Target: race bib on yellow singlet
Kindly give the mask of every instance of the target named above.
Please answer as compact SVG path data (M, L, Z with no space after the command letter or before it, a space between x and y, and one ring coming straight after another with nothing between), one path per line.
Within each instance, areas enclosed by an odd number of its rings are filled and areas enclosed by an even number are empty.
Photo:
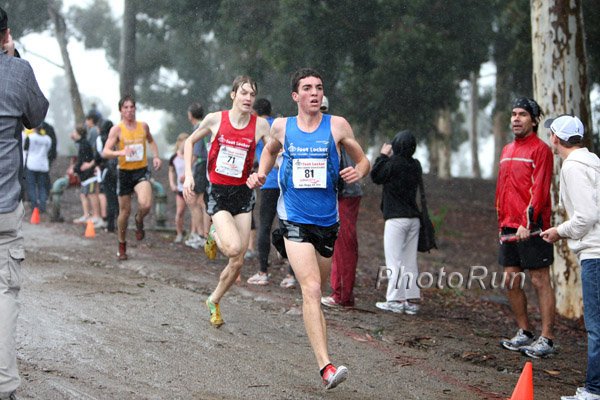
M247 150L229 146L221 146L217 157L215 171L216 172L222 175L238 178L242 177L242 176L247 155Z
M131 144L126 146L127 150L127 153L132 152L131 155L126 155L125 157L125 161L128 162L133 162L142 161L144 156L144 146L145 145L137 143L139 144Z
M307 158L303 159L293 159L293 184L295 189L316 188L326 188L327 180L327 159L323 158Z

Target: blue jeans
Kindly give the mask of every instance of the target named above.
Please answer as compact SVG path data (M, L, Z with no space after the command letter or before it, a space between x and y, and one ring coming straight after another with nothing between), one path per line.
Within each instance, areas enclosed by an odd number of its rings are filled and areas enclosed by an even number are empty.
M26 169L26 175L25 175L27 186L27 194L30 201L32 209L37 207L43 214L46 210L46 205L48 194L48 172L33 171Z
M582 273L582 282L585 324L588 335L588 362L586 378L586 388L589 392L600 395L600 259L586 259L581 261Z

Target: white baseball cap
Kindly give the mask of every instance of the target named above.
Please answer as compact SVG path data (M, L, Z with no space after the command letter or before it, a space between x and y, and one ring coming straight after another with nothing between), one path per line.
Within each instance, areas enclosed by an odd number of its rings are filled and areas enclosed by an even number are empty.
M329 104L328 99L326 96L323 96L322 101L322 105L321 103L320 110L323 111L328 111Z
M544 126L549 129L557 136L562 140L567 141L573 137L583 137L584 133L584 128L583 124L579 118L575 116L567 115L562 115L558 117L553 119L549 119L544 122Z

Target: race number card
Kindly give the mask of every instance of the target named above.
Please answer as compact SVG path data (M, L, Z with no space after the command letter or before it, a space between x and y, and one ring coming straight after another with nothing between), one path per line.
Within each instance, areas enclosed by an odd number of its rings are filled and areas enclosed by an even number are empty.
M126 162L133 162L142 161L143 159L144 153L144 149L143 144L137 143L139 144L132 144L127 146L127 153L125 157Z
M219 174L237 178L242 177L245 162L247 155L247 150L229 146L221 146L217 157L215 171Z
M293 184L295 189L318 188L326 188L327 180L327 158L307 158L303 159L293 159Z

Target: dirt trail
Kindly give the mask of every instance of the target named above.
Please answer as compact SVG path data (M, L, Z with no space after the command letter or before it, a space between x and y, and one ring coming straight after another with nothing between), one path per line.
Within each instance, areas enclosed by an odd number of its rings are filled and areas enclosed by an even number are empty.
M18 335L18 353L23 382L18 395L24 399L439 399L503 399L510 396L526 360L522 355L500 350L498 338L512 334L515 327L501 290L424 289L421 313L413 317L378 311L373 305L384 298L385 287L374 289L377 267L383 264L382 234L383 222L379 208L380 190L367 183L359 217L360 256L356 284L356 308L349 310L326 310L332 361L349 366L350 380L328 393L321 389L315 361L302 324L300 290L286 290L277 286L287 268L273 259L271 284L262 288L244 283L258 268L255 261L244 267L242 284L234 286L221 303L225 324L219 331L210 326L203 302L215 285L225 260L207 261L202 252L172 243L174 233L149 230L145 241L136 244L131 231L128 249L130 261L116 262L116 236L100 231L94 239L83 238L84 227L68 223L24 224L27 252ZM465 271L474 264L497 270L493 204L493 182L471 180L434 181L427 177L430 208L437 216L439 250L419 257L420 271ZM559 354L548 360L533 360L536 399L555 399L573 392L585 379L585 333L580 323L559 319L556 331ZM62 212L67 222L79 216L80 208L76 189L68 189L64 196ZM540 327L534 301L530 306L534 326ZM169 216L174 210L173 201L169 200Z

